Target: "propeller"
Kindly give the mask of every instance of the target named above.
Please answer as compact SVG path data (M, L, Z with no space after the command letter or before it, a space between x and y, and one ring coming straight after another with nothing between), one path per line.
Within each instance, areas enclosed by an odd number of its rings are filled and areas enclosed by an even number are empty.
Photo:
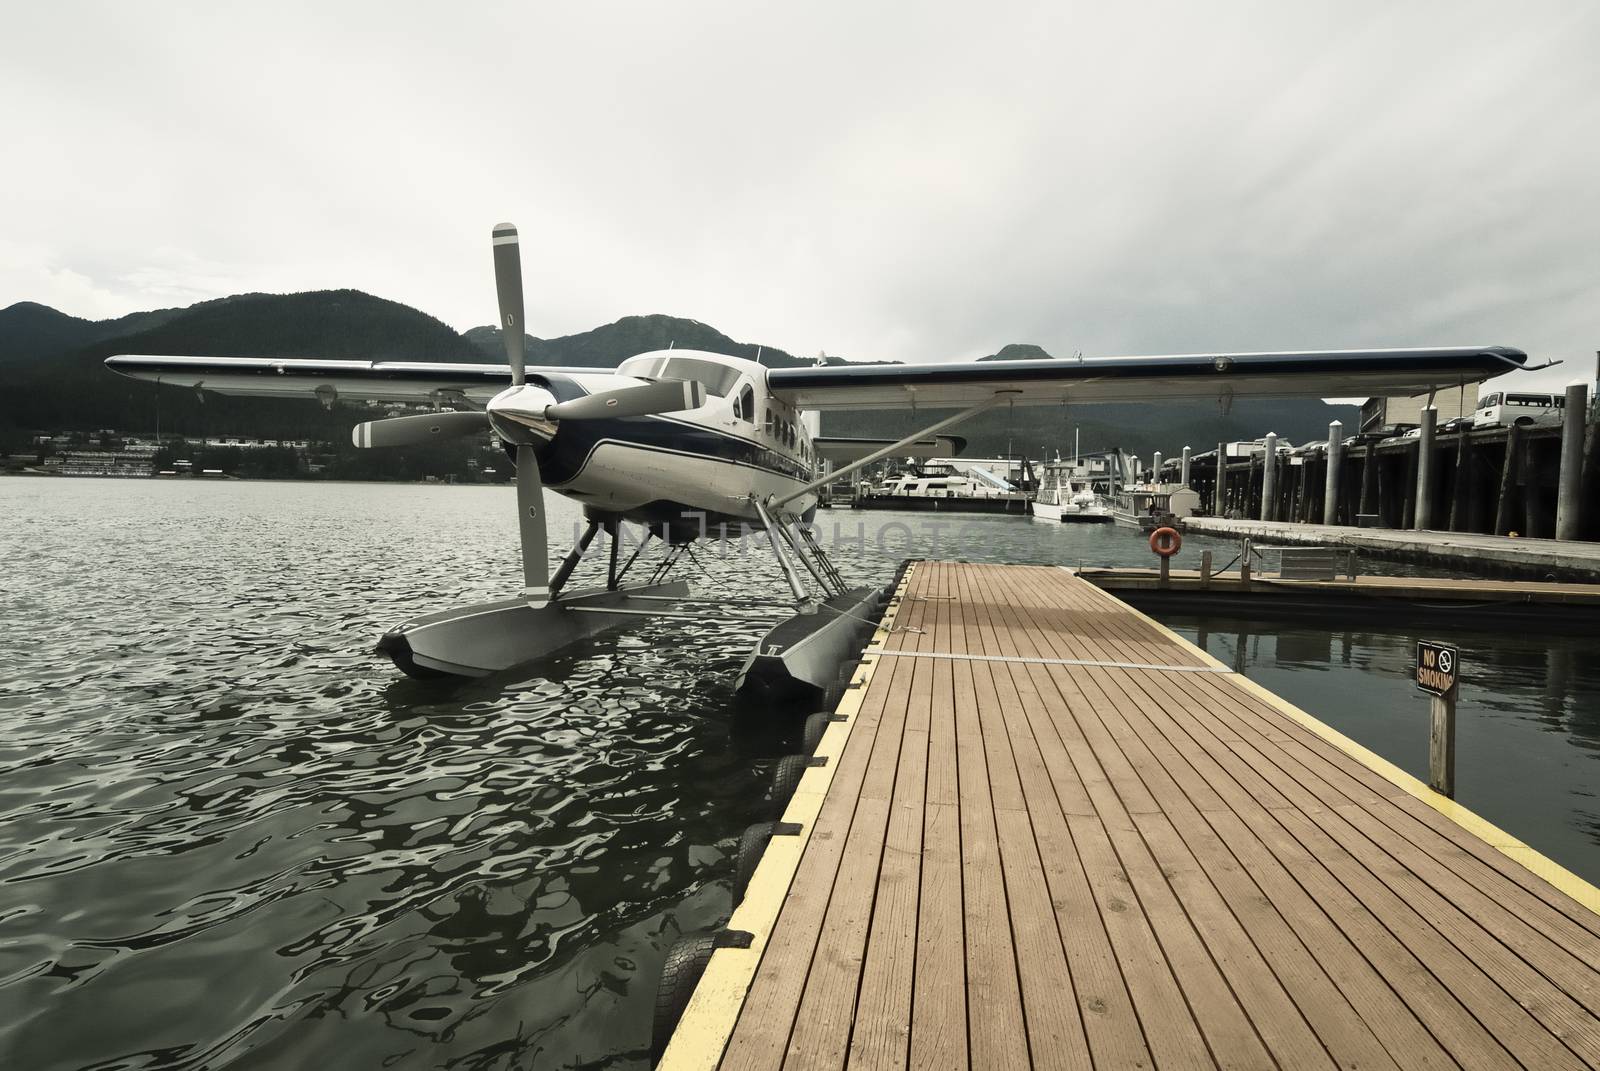
M431 441L464 437L482 433L490 428L487 415L480 412L458 411L442 411L363 422L352 428L352 441L357 448L373 448L414 445Z
M543 512L544 501L541 475L533 446L519 445L516 449L516 483L519 530L524 577L524 596L529 606L538 609L549 603L549 574L547 532Z
M581 420L611 417L616 418L649 415L697 408L705 403L706 390L702 383L680 380L663 380L597 393L558 403L547 408L544 415L547 420Z
M549 564L542 481L534 446L520 443L516 448L516 489L520 544L524 575L524 597L531 608L540 609L549 603ZM514 388L525 384L523 312L524 308L519 238L514 224L502 223L493 229L494 268L503 339Z
M508 222L494 227L492 237L495 276L502 334L508 363L511 370L511 386L520 386L525 382L524 345L524 310L519 238L516 227Z
M412 445L435 440L468 436L492 429L515 447L517 508L524 575L524 597L532 608L544 607L550 600L547 532L543 511L543 489L535 445L527 439L547 440L554 422L642 416L698 408L706 402L706 390L698 381L663 380L638 384L555 403L545 390L527 386L524 353L524 307L519 238L515 226L505 222L492 229L493 259L502 335L513 388L489 403L489 412L443 411L365 422L352 429L353 444L363 448Z

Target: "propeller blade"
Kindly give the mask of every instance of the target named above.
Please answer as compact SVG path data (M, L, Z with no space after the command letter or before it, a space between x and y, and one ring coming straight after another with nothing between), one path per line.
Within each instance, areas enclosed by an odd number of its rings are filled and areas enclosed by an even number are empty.
M495 276L502 334L508 363L511 369L511 386L519 386L525 382L524 345L524 311L519 239L516 226L503 222L493 229L493 251Z
M544 413L549 420L580 420L610 417L628 417L673 412L697 408L705 403L706 392L702 383L680 380L664 380L597 393L551 405Z
M529 606L538 609L550 602L547 536L541 476L533 447L523 445L516 448L517 502L524 575L524 596Z
M425 442L464 437L482 433L490 429L488 417L484 413L463 411L441 411L441 412L410 415L360 423L352 429L352 441L357 448L371 448L413 445Z

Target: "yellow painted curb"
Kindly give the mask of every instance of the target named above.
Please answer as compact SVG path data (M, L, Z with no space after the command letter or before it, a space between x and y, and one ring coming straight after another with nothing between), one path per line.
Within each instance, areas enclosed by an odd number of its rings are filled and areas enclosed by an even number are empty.
M909 565L863 653L864 661L851 679L861 687L847 688L835 711L847 720L829 724L814 754L831 759L825 766L806 768L781 820L801 826L800 835L771 837L743 898L726 925L726 929L749 932L754 937L749 948L721 948L714 951L658 1066L658 1071L699 1071L716 1067L722 1057L804 851L874 673L881 660L872 656L886 643L916 565Z
M1122 605L1166 636L1194 651L1209 664L1231 670L1229 676L1249 692L1287 717L1318 735L1400 788L1595 913L1600 914L1600 889L1560 865L1455 801L1434 791L1417 778L1247 677L1233 672L1229 666L1194 645L1159 622L1096 586L1097 591Z

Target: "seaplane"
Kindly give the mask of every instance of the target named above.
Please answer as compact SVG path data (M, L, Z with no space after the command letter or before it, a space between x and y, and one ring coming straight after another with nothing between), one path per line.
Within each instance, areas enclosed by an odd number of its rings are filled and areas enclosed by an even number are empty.
M675 349L637 354L608 370L527 365L519 235L514 225L501 223L492 230L493 263L506 364L479 364L117 354L105 363L120 375L217 394L315 400L330 408L352 402L431 404L433 410L360 422L351 431L357 448L398 448L448 438L493 435L513 460L523 573L522 592L500 601L424 613L387 631L377 645L406 674L421 678L485 676L537 660L575 641L639 618L685 616L689 585L670 576L683 551L697 541L763 533L793 598L793 610L759 639L739 678L740 691L801 694L825 690L887 594L877 588L849 587L810 528L821 487L888 456L952 457L963 445L949 430L994 407L1162 400L1221 403L1248 397L1418 395L1524 368L1526 353L1504 346L1197 354L1006 361L771 367L730 355ZM929 414L927 425L895 441L822 436L819 413L850 409L908 409ZM546 488L582 504L586 527L552 573L544 501ZM568 580L602 530L609 536L610 558L605 586L568 592ZM625 582L652 537L665 549L643 582ZM645 537L625 560L619 555L623 522L644 526Z

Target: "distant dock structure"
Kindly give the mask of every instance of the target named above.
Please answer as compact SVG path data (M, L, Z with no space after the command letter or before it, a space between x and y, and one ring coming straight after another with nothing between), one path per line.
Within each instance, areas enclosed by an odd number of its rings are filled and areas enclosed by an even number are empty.
M1419 424L1393 435L1365 430L1348 437L1339 422L1332 422L1327 442L1291 450L1271 435L1231 451L1228 443L1193 458L1187 475L1207 517L1189 525L1197 531L1289 544L1345 545L1377 557L1536 579L1600 579L1600 556L1592 544L1600 538L1600 428L1592 417L1588 388L1577 384L1561 395L1540 395L1547 407L1492 405L1522 396L1492 394L1479 407L1510 424L1474 427L1472 416L1460 416L1441 429L1435 409L1420 408Z
M724 929L710 942L659 1065L677 1071L690 1068L1581 1067L1600 1064L1600 891L1066 569L1062 568L911 563L838 708L827 714L795 788Z

